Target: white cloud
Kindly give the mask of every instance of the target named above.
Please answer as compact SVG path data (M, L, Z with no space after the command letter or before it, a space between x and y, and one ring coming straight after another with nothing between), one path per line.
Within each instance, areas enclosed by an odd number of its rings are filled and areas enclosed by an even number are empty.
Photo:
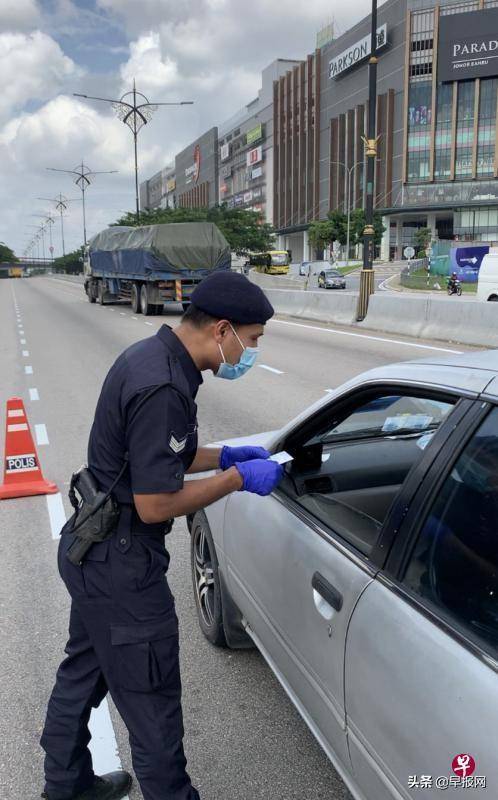
M36 0L1 0L0 7L0 30L5 31L16 31L28 29L32 29L37 26L40 18L40 12Z
M166 55L162 57L159 36L156 32L140 37L137 41L130 43L130 58L121 68L120 72L125 87L130 88L134 78L142 90L147 91L159 88L164 89L176 86L178 79L178 73L177 64Z
M43 100L52 96L62 87L68 78L77 78L82 72L62 51L60 47L51 37L39 30L29 34L19 33L0 33L0 73L2 77L2 91L0 95L0 119L22 108L27 101Z

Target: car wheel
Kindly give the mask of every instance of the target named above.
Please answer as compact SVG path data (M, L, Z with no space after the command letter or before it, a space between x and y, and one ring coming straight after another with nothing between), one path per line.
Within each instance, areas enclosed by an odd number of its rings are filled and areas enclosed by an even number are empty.
M191 570L195 600L199 624L204 635L214 646L225 647L226 643L222 614L221 589L215 547L207 519L203 512L198 512L193 519L191 531Z
M488 301L493 302L498 302L498 297L497 295L493 295L488 298Z

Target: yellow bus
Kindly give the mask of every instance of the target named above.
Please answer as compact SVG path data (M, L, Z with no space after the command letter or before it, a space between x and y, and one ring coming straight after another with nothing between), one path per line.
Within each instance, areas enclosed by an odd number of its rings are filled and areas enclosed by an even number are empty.
M19 266L10 266L8 270L8 276L11 278L22 278L23 274L23 268Z
M288 274L289 270L290 258L288 251L273 250L260 253L252 254L249 259L249 263L251 267L255 267L260 272L271 274Z

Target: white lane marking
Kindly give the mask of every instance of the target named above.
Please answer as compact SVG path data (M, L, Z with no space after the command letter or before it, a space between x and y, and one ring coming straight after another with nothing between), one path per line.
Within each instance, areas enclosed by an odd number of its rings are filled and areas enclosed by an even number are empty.
M92 709L89 725L90 732L92 737L89 746L90 751L92 756L93 768L96 774L105 774L109 772L122 769L121 761L119 756L117 743L109 711L108 701L105 697L97 709ZM128 795L123 799L128 800Z
M420 349L424 349L446 353L459 354L463 354L464 351L462 351L434 346L425 345L417 343L409 342L366 334L339 330L292 322L272 319L270 322L280 324L289 325L297 327L331 333L336 335L367 339L375 341L405 346Z
M126 313L124 312L118 312L121 314L119 315L126 316Z
M108 306L107 307L106 306L107 310L112 311L116 310L115 309Z
M134 316L132 316L132 319L137 320L138 320L138 317Z
M329 393L335 391L335 390L331 388L328 388L324 390L325 393Z
M24 330L20 330L19 333L20 336L24 336L25 334L24 335Z
M61 494L59 493L48 495L46 495L47 507L49 516L52 538L55 540L59 539L60 532L66 521L66 516Z
M28 430L28 426L27 423L19 423L17 424L7 425L7 432L12 433L21 431Z
M20 341L20 343L25 345L26 343L26 339L21 338Z
M89 747L92 757L93 767L97 775L123 769L119 755L117 742L110 715L107 699L105 697L97 709L92 709L89 725L91 736ZM46 495L47 506L50 522L52 538L57 541L60 537L60 532L66 522L66 515L60 492L52 495ZM122 800L129 800L127 794Z
M12 409L8 411L8 418L13 418L24 417L24 413L23 409Z
M33 367L31 366L25 366L25 374L33 374Z
M38 446L39 445L48 445L49 443L48 435L47 430L45 424L35 424L35 433Z
M37 388L30 388L29 390L30 400L33 401L38 401L39 399L39 394Z
M27 350L23 350L22 352L22 356L25 357L29 357L29 351Z
M152 326L152 323L147 321L146 320L145 324L151 326Z
M266 370L276 374L284 374L283 372L279 370L263 364L257 364L258 367Z

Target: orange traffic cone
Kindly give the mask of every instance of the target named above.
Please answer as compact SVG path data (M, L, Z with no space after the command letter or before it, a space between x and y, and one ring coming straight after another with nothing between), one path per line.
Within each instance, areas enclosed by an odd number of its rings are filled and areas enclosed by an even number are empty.
M25 412L24 404L21 398L12 398L7 401L4 483L0 485L0 500L19 497L54 493L58 491L57 486L53 483L46 481L43 477L33 439Z

